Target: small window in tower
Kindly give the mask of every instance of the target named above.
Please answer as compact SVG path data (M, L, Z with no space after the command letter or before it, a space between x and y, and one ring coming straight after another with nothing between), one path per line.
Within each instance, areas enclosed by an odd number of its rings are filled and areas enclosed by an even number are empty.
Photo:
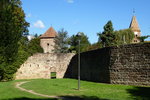
M137 34L136 37L138 36Z
M47 46L49 46L49 43L47 43Z
M133 41L136 42L136 40Z
M137 40L134 40L134 42L137 42Z

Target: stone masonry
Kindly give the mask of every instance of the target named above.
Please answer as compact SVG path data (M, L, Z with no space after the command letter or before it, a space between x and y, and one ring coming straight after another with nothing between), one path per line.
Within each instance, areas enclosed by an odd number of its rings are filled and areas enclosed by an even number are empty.
M143 44L138 44L126 45L118 47L113 47L111 48L111 52L110 56L111 56L109 69L110 71L110 83L119 84L139 85L150 85L150 43L147 43Z
M23 64L21 66L18 70L16 74L16 79L34 79L39 78L50 79L51 77L51 72L56 72L56 78L62 78L64 77L64 73L66 72L69 62L70 64L70 60L74 54L72 53L63 54L49 53L46 54L42 53L37 53L39 54L35 54L27 59L27 61Z
M116 84L136 85L141 85L150 86L150 43L144 43L140 44L134 44L126 45L111 47L104 48L86 52L82 53L81 54L81 79L90 81L107 83ZM78 59L78 55L75 55L72 59L65 74L65 77L70 78L77 78L78 72L77 66Z
M116 84L137 85L139 85L150 86L150 43L143 43L141 44L136 44L124 45L120 46L108 47L91 51L81 53L81 79L90 81L107 83ZM78 76L78 55L71 53L62 54L64 53L57 54L55 53L38 53L28 58L28 60L23 64L21 66L18 70L16 74L16 79L28 79L43 78L50 79L51 77L51 72L56 72L56 78L77 78Z

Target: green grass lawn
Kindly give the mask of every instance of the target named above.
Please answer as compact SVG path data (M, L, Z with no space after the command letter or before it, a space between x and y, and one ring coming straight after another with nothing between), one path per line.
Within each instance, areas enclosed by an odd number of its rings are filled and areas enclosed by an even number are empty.
M55 96L60 96L64 97L71 98L70 100L149 100L150 98L150 87L141 87L122 85L115 85L98 83L83 81L81 81L81 89L80 91L76 90L77 88L77 80L73 79L36 79L34 80L27 80L31 82L29 82L22 85L20 86L22 87L30 90L34 90L34 91L39 93L44 94ZM12 81L10 82L0 82L0 100L42 100L58 100L56 99L50 99L37 96L36 96L32 94L21 91L20 90L15 88L14 86L17 81Z

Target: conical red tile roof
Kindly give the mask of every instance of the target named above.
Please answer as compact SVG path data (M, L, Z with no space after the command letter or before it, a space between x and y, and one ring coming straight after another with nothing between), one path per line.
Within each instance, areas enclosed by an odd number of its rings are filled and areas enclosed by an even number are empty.
M53 27L50 27L44 34L39 37L42 38L52 38L56 37L57 33L54 29Z
M130 24L129 28L133 29L131 30L134 31L141 32L137 21L136 18L136 16L133 16Z

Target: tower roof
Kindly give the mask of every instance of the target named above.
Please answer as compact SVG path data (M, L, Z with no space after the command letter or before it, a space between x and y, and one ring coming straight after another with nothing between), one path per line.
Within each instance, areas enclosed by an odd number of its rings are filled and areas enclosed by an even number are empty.
M140 29L138 23L136 19L136 16L133 16L129 27L130 29L131 27L132 31L135 31L140 32Z
M52 38L56 37L57 33L54 29L53 27L50 27L44 34L39 37L42 38Z

